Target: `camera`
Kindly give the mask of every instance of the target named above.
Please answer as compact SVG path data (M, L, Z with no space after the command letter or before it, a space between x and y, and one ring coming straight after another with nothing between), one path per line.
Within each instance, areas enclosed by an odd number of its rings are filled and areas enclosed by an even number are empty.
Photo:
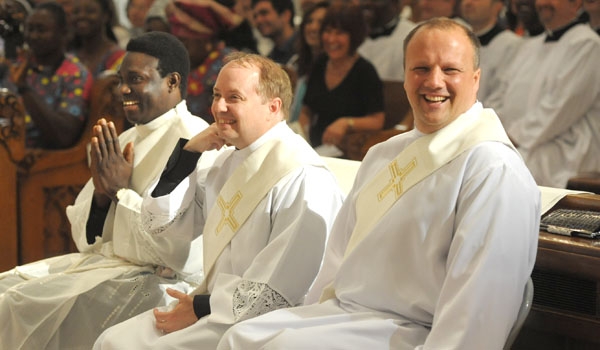
M22 4L13 0L7 0L0 2L0 37L2 37L4 41L4 54L7 59L15 59L17 55L17 48L20 47L24 44L24 23L28 13L28 9L24 8Z

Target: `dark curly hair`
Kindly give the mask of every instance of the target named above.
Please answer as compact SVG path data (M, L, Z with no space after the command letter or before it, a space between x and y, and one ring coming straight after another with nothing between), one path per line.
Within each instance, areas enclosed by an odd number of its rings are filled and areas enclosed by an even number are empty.
M127 52L137 52L146 54L155 57L159 60L158 65L158 70L162 78L171 73L176 72L181 75L180 91L183 99L187 96L187 82L190 69L189 55L187 50L181 41L171 34L165 32L153 31L141 35L129 41L126 48Z

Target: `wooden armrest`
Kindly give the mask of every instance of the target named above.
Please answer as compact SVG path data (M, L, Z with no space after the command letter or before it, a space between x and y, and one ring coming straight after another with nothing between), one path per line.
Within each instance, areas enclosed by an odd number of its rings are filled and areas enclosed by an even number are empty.
M66 207L73 203L80 190L90 178L91 174L88 165L87 146L93 134L92 128L101 117L115 122L118 134L122 131L125 119L121 99L117 89L119 80L116 74L99 77L94 83L90 102L90 114L80 140L71 148L60 150L28 149L26 158L21 162L22 170L19 175L18 188L19 203L18 208L20 229L19 236L19 263L24 263L71 252L76 250L71 235L70 224L65 212Z
M571 194L567 195L559 201L557 203L548 213L552 211L560 208L567 209L575 209L595 211L600 211L600 195L592 194Z
M582 173L572 178L570 178L567 184L567 189L585 191L600 194L600 172L589 172L587 173Z

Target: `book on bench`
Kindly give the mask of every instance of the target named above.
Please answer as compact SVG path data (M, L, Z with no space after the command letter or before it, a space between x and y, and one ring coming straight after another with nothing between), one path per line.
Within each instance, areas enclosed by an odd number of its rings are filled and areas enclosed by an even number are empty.
M562 235L571 236L591 238L596 238L600 237L600 212L595 211L572 209L556 209L541 219L540 228L548 232Z

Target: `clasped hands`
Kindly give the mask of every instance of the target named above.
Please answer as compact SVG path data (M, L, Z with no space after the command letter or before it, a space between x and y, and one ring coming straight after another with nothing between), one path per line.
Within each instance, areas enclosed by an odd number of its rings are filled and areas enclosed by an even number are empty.
M115 126L113 122L108 122L102 117L93 128L92 132L90 156L91 162L90 168L95 189L94 195L94 199L97 205L101 207L105 207L109 205L111 200L117 202L116 194L118 190L129 187L129 183L133 169L134 152L133 143L131 142L126 145L122 151Z

